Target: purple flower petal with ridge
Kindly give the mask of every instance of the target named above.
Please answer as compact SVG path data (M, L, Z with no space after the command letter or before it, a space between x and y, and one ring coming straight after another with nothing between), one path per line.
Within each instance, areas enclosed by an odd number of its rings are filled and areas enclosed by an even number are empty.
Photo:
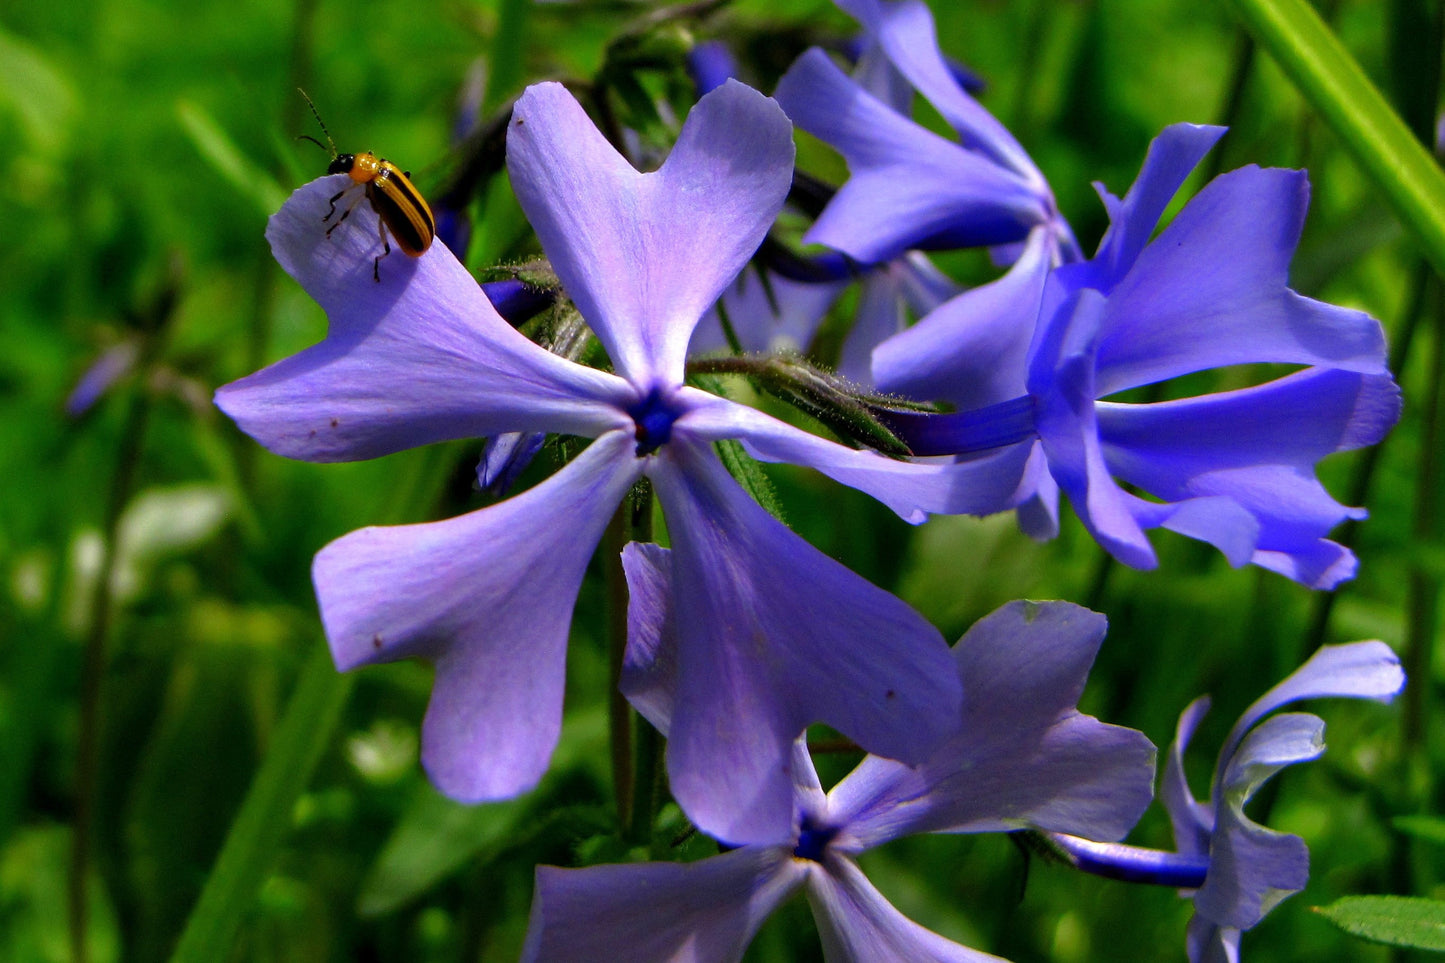
M1309 184L1304 172L1247 167L1221 175L1200 191L1107 293L1109 300L1098 343L1098 396L1206 369L1228 365L1272 362L1327 366L1370 374L1386 374L1384 337L1380 323L1365 313L1319 302L1296 294L1288 288L1288 271L1308 206Z
M442 244L434 244L421 258L388 257L378 283L371 280L371 246L376 243L376 217L368 204L359 204L347 222L327 238L322 219L342 174L301 186L271 220L266 233L278 261L327 312L330 325L325 341L217 390L215 403L263 446L286 457L325 462L366 459L433 442L531 428L595 436L628 423L619 410L635 399L635 391L614 375L567 362L527 340L498 315L473 278Z
M1108 841L1119 840L1134 826L1152 798L1155 750L1138 731L1105 724L1075 708L1107 625L1103 616L1067 602L1019 602L1009 604L976 623L953 649L965 692L960 731L917 768L870 756L832 790L830 816L845 827L838 845L865 849L912 833L1010 831L1027 825Z
M928 7L919 0L891 3L874 0L835 0L840 7L860 21L899 71L935 108L959 134L965 147L975 150L1033 182L1046 195L1048 190L1046 183L1028 155L1005 127L965 91L949 69L938 44L934 22Z
M670 733L674 699L678 684L678 634L671 591L673 576L670 550L653 543L630 542L623 549L623 565L629 589L627 644L618 686L632 706L662 734Z
M436 679L422 734L422 761L439 790L464 801L506 798L533 786L545 770L560 727L565 650L573 605L587 564L614 508L641 471L628 432L606 434L553 478L505 502L444 522L358 530L327 545L315 558L313 574L323 622L339 669L418 656L435 661Z
M568 293L604 345L618 373L644 389L656 383L680 383L688 340L699 318L742 269L762 241L783 203L790 181L794 151L790 125L780 109L736 81L726 81L694 106L667 161L656 173L640 174L609 144L565 88L555 83L533 85L516 103L508 138L508 169L518 199Z
M1224 134L1228 128L1180 123L1166 127L1151 143L1140 171L1123 200L1111 195L1100 183L1095 185L1108 214L1110 224L1092 261L1095 273L1094 285L1107 290L1124 278L1148 243L1172 199L1203 158Z
M1057 253L1048 228L1040 227L1031 231L1022 255L1002 278L959 294L922 318L916 325L881 343L873 352L873 377L879 389L929 400L946 400L963 410L984 407L1025 394L1026 361L1049 270Z
M775 96L796 124L838 149L849 163L850 177L803 239L839 249L865 265L884 262L926 242L931 247L987 246L1024 239L1031 227L1050 219L1047 190L1041 198L1038 186L995 162L931 132L898 113L846 76L822 51L815 48L803 53L779 83Z
M673 792L699 828L730 843L773 842L788 833L791 817L791 743L806 726L822 720L872 752L916 764L956 726L959 686L946 645L936 629L902 601L874 586L809 545L748 498L706 445L676 437L651 474L672 533L673 599L680 638L677 669L678 693L667 750Z

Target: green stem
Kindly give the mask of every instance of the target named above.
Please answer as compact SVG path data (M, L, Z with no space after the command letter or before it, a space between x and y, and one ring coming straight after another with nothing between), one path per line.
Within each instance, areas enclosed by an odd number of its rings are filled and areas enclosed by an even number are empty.
M657 804L662 740L657 730L639 714L633 713L634 729L634 749L630 819L627 834L635 844L650 840ZM650 481L643 479L623 506L630 514L629 523L632 540L646 542L653 541L652 510L653 499Z
M1404 370L1423 316L1426 293L1434 276L1429 264L1421 259L1413 272L1404 320L1392 344L1388 364L1389 370L1400 373ZM1335 591L1315 593L1310 622L1295 660L1296 665L1326 642L1332 611L1341 591L1347 590L1347 585ZM1360 452L1347 490L1346 504L1356 506L1367 504L1374 476L1383 452L1393 436ZM1343 525L1337 537L1339 543L1349 548L1354 547L1358 537L1359 525L1353 518Z
M1261 48L1269 52L1309 103L1319 113L1386 198L1395 213L1416 238L1436 272L1445 277L1445 177L1428 151L1421 145L1306 0L1227 0Z
M132 396L122 433L104 521L100 562L97 567L80 678L80 715L77 757L76 798L68 888L69 931L72 963L85 963L88 959L88 907L86 882L94 827L103 693L107 644L114 612L114 599L111 592L122 512L133 496L151 405L143 383ZM140 366L143 378L150 367L148 362ZM154 348L145 353L153 359Z
M606 588L609 667L608 720L610 766L617 817L619 826L627 826L633 809L632 709L618 687L624 662L628 630L628 590L622 560L623 549L631 539L631 511L626 497L610 521L604 541L604 573Z
M352 688L354 677L337 673L326 646L318 643L305 666L268 751L171 958L171 963L211 963L229 958L241 922L252 906L257 892L291 826L291 814L321 756L330 746L330 737Z

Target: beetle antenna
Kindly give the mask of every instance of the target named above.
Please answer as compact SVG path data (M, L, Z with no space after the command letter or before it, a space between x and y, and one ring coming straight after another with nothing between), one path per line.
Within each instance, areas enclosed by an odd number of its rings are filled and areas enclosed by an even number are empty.
M337 150L330 134L311 98L303 89L298 87L298 91L306 101L318 124L327 138L330 152L333 158L337 156ZM319 140L308 135L298 135L297 139L309 140L324 149L328 149L326 145L322 145Z

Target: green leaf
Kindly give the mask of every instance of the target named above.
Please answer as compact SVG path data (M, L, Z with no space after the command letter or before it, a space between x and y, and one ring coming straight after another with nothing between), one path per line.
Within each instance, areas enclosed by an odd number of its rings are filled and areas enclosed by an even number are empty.
M1445 175L1429 152L1414 136L1307 0L1228 0L1260 47L1269 52L1313 108L1317 110L1383 194L1397 216L1414 235L1437 273L1445 277Z
M258 167L209 113L193 102L182 100L177 103L176 112L183 128L202 156L218 174L240 194L251 199L263 216L268 217L282 206L287 194L273 178Z
M290 827L293 810L329 742L355 677L337 673L327 646L318 644L303 670L271 746L233 824L221 852L171 959L171 963L210 963L228 958L239 925L249 911Z
M1316 908L1317 912L1344 931L1364 939L1396 946L1438 951L1445 951L1445 902L1419 897L1366 895L1345 897L1328 906Z

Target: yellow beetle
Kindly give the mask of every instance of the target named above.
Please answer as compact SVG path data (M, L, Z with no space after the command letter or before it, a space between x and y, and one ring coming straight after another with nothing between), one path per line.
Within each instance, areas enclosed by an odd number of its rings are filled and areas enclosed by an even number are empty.
M354 183L331 197L329 209L322 222L328 221L335 215L338 200L358 186L364 187L364 194L379 218L379 232L384 250L374 260L373 280L379 282L379 261L392 250L387 238L388 230L406 255L417 258L430 247L436 232L434 217L426 201L409 179L409 174L387 160L370 152L340 154L309 96L301 91L328 140L333 159L327 170L328 174L346 173ZM325 231L328 237L349 215L359 201L359 196L343 210L341 217ZM327 148L314 138L302 134L304 138Z

